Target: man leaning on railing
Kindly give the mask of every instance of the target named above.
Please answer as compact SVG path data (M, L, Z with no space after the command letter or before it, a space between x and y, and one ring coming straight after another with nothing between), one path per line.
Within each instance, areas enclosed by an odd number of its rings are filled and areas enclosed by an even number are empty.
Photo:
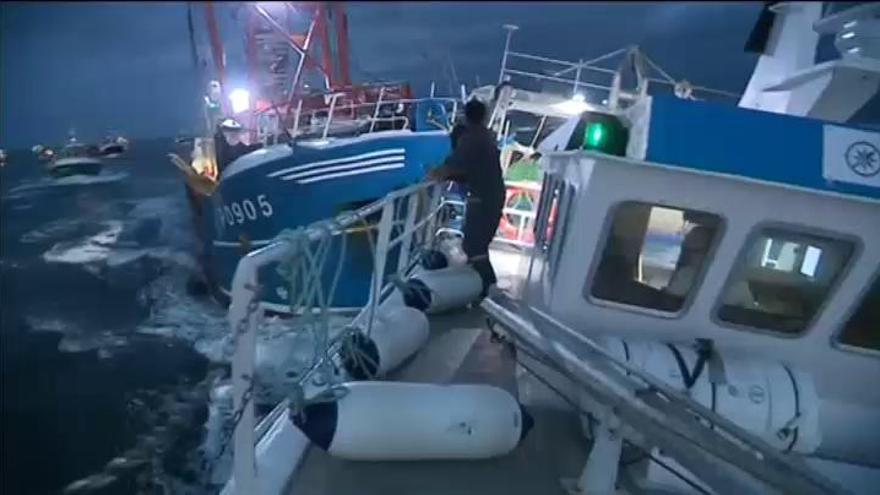
M499 224L505 196L505 189L495 136L485 125L487 114L486 106L478 100L471 100L465 106L465 122L463 127L458 129L452 152L441 166L429 171L428 178L434 180L450 180L464 184L468 192L462 248L468 257L468 261L479 274L483 282L483 296L490 285L496 284L497 279L489 258L488 247L494 236Z

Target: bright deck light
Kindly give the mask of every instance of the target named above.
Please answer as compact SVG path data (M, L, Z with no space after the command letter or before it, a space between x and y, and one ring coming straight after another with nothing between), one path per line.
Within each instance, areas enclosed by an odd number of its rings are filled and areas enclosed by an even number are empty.
M250 96L248 91L243 89L236 89L230 92L229 97L232 107L232 111L237 114L246 111L250 108Z
M571 99L560 102L553 105L553 108L561 112L571 115L577 115L582 113L588 109L590 105L585 102L585 97L583 94L577 93Z

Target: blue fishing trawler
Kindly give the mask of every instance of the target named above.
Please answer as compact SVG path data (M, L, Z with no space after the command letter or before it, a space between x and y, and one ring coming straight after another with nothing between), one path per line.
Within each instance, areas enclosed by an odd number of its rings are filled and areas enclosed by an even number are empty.
M281 27L295 25L288 10L255 3L247 5L246 13L255 28L248 30L247 43L256 55L248 61L250 67L259 66L265 71L252 77L250 90L225 88L221 81L211 81L205 100L206 136L193 141L192 153L188 160L173 154L172 161L186 174L188 191L202 243L205 274L215 294L223 301L227 298L234 269L242 255L273 240L279 233L374 202L393 190L420 182L430 166L441 163L451 148L448 134L460 100L451 98L413 99L408 84L392 83L352 85L347 73L347 36L344 25L336 25L335 53L323 53L325 64L288 64L286 58L298 55L309 62L326 43L308 42ZM370 245L375 239L374 219L367 218L359 228L364 233L347 246L331 246L328 257L346 257L331 305L335 308L357 308L366 303L373 263ZM318 36L328 37L331 29L330 15L345 17L341 5L320 3L299 6L296 15ZM283 313L288 312L287 283L270 275L261 297L266 308ZM209 30L216 30L212 9L206 8ZM319 92L306 89L315 78L324 86ZM216 74L223 74L227 69L220 63ZM214 53L222 53L222 46L214 45ZM328 285L336 274L327 272Z

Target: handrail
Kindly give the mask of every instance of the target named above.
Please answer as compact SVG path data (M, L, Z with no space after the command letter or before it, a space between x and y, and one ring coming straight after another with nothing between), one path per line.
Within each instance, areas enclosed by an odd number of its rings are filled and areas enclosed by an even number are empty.
M483 301L482 308L506 328L514 339L559 363L559 372L596 396L604 406L613 408L613 415L645 436L652 446L656 444L698 475L731 484L727 488L732 493L741 493L744 486L754 487L755 483L766 484L787 493L810 494L841 494L845 492L838 484L811 470L801 461L778 451L750 432L670 388L660 380L617 358L599 345L560 322L534 308L529 309L568 339L550 340L523 315L490 298ZM691 417L695 414L714 425L714 429ZM578 350L568 343L576 343L582 347Z
M240 494L257 493L255 439L256 433L253 401L244 400L255 370L256 332L263 318L263 308L257 302L258 275L260 267L286 259L295 253L295 247L287 239L279 239L244 256L237 265L231 285L231 300L226 317L237 339L232 361L233 393L234 408L240 415L233 434L233 472L236 492ZM372 317L379 300L391 290L392 282L383 283L385 259L389 250L400 243L399 259L409 260L413 236L423 228L428 242L433 238L437 213L442 209L439 183L423 182L390 193L382 199L352 212L345 212L333 218L312 223L296 234L302 241L313 242L330 233L334 235L345 235L352 226L361 222L367 217L381 211L382 215L378 228L378 239L374 255L374 280L368 303L353 322L363 325L365 317L368 333L372 323ZM392 234L398 224L393 220L399 200L414 198L423 193L428 193L430 202L421 219L416 219L417 208L410 203L402 232ZM322 363L313 363L312 367L299 377L300 384L306 383ZM395 273L407 272L413 265L400 260ZM330 341L330 350L335 351L338 341ZM261 432L267 428L264 423Z
M673 78L635 46L624 47L586 61L573 62L510 50L511 37L516 26L505 26L507 32L499 79L499 83L510 80L510 76L520 76L542 81L548 81L570 85L573 93L577 93L579 88L584 87L609 92L608 100L613 108L619 99L614 95L622 93L619 88L621 68L615 69L596 66L597 63L606 61L620 55L637 57L638 63L644 63L661 77L652 77L637 70L639 81L637 93L641 94L647 92L647 83L656 83L673 87L677 94L681 89L683 97L689 97L693 92L697 92L730 98L739 99L740 95L729 91L719 90L697 85L693 85L686 81L677 81ZM545 74L511 67L511 62L518 59L565 67ZM582 81L583 72L612 76L611 86L606 86L592 82ZM573 79L559 77L573 71L576 73Z

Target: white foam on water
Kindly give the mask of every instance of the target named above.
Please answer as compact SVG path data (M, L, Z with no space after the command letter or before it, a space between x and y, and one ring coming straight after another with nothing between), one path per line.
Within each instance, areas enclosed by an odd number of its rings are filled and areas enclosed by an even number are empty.
M130 175L126 172L116 172L114 173L103 173L96 175L76 175L58 178L44 177L32 181L28 181L10 190L4 199L19 199L27 196L32 193L49 188L111 183L123 180Z
M71 328L71 324L63 320L56 318L50 318L38 317L31 315L24 317L28 327L31 331L36 331L55 332L64 333Z
M63 218L46 223L22 235L20 239L20 243L38 243L67 237L78 229L82 225L82 221L79 219Z
M77 241L57 243L49 250L44 253L42 259L48 263L89 264L103 261L109 256L113 245L123 229L123 223L119 221L104 222L104 230L96 234Z

